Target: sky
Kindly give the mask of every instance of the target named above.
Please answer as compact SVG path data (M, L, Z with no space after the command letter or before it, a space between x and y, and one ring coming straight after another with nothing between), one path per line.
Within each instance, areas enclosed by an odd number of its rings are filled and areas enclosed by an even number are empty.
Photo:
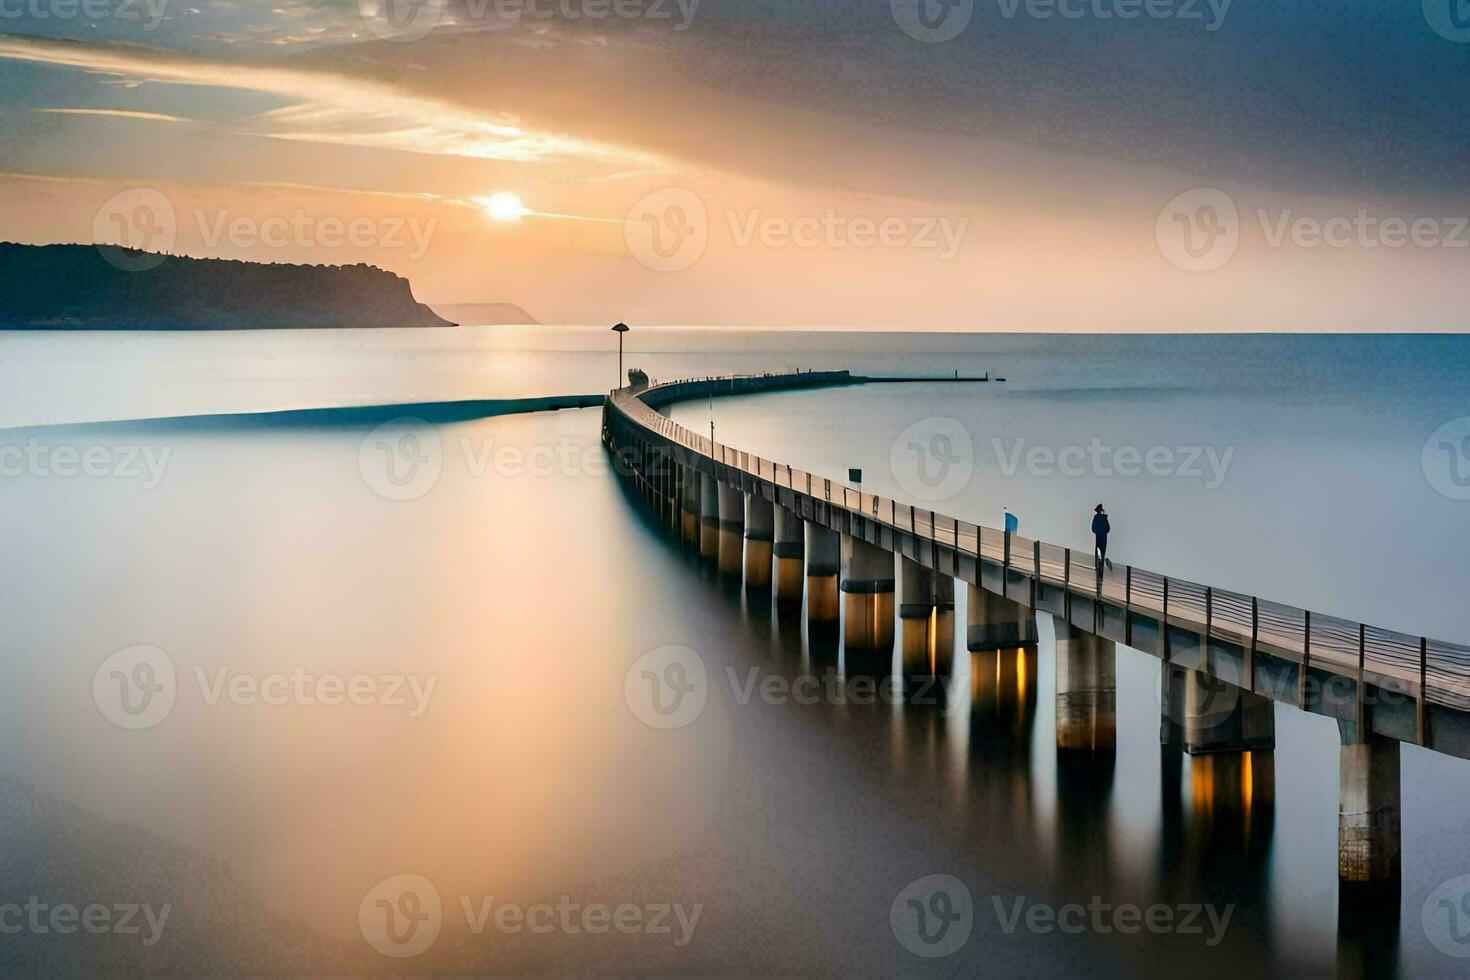
M1466 328L1470 254L1470 2L1452 0L386 0L0 0L0 183L8 241L126 244L199 256L330 264L366 262L408 277L421 302L512 302L543 322L852 327L882 329L1118 331L1416 331Z

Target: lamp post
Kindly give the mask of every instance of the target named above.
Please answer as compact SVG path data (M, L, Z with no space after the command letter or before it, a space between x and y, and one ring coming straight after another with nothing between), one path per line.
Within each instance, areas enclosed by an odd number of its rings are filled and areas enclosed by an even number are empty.
M618 334L618 370L619 382L617 387L621 388L624 382L623 365L623 335L631 330L625 323L619 322L610 329Z

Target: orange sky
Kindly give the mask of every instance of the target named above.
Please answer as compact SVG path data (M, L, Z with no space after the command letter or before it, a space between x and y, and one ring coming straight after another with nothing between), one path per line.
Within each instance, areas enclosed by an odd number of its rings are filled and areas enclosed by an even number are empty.
M292 262L371 263L408 276L424 302L515 302L544 322L628 322L998 330L1350 330L1463 328L1470 202L1453 181L1374 179L1373 159L1334 172L1332 145L1263 140L1251 159L1237 159L1230 140L1189 123L1113 140L1112 134L1180 111L1172 95L1144 108L1117 103L1094 112L1062 83L1006 99L1016 75L991 76L965 57L966 37L930 44L869 18L858 41L795 22L767 29L760 49L728 42L735 29L694 6L690 22L631 24L473 21L474 7L443 15L424 36L393 36L372 8L239 4L235 20L204 29L182 13L152 29L111 23L103 41L0 34L0 67L10 91L0 111L8 135L0 168L12 241L121 241L196 255ZM485 203L495 193L512 204L493 218ZM1095 45L1101 78L1111 55Z

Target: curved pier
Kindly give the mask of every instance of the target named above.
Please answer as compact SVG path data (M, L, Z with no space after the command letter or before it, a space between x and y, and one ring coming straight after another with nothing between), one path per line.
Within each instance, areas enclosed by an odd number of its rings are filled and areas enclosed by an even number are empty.
M1115 718L1114 645L1120 643L1164 660L1160 741L1195 755L1264 751L1274 746L1273 700L1333 718L1340 725L1339 872L1344 882L1393 884L1399 880L1399 742L1470 759L1470 647L1391 631L1133 567L1099 568L1090 554L992 529L873 494L710 440L674 423L656 410L674 402L729 395L878 382L843 371L698 379L612 391L603 404L603 440L627 471L690 529L690 505L705 514L704 535L746 531L744 572L748 588L770 590L772 554L776 555L778 599L799 602L801 577L791 563L805 560L808 618L814 623L836 623L844 596L845 643L851 650L893 649L895 610L916 628L905 633L904 671L946 671L950 657L928 654L925 622L953 615L953 589L962 581L968 589L967 643L971 652L1035 643L1035 614L1052 614L1057 625L1058 745L1074 753L1112 753ZM720 563L726 572L739 573L739 552ZM704 553L721 554L713 536ZM736 520L735 493L746 501ZM688 488L703 485L693 502Z

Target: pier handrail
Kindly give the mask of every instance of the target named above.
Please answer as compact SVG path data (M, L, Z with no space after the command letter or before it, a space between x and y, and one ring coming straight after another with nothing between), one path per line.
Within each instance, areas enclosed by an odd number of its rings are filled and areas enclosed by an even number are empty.
M1253 659L1258 651L1297 663L1304 697L1309 666L1356 679L1360 705L1365 684L1413 695L1418 703L1418 741L1423 745L1425 701L1455 710L1470 711L1470 646L1407 634L1121 564L1099 570L1090 553L1080 558L1067 548L966 521L877 495L711 440L672 421L652 407L711 394L710 385L760 379L795 382L780 387L862 383L845 372L815 372L796 375L734 375L691 379L612 391L607 404L633 424L716 464L740 471L772 485L806 495L857 516L1003 568L1006 579L1017 574L1038 585L1062 589L1068 597L1101 600L1126 609L1130 640L1133 610L1166 624L1238 645L1245 651L1246 686L1254 681ZM1160 630L1167 646L1169 629Z

